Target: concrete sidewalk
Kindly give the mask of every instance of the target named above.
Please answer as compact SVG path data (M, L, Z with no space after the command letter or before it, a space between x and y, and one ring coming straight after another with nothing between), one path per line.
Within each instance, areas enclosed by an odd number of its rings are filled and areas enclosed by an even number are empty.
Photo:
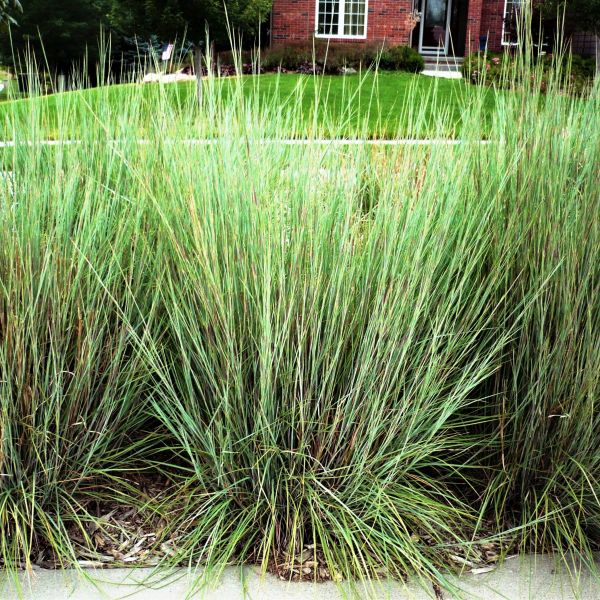
M20 573L21 595L17 591L14 582L3 581L0 585L0 599L15 600L22 598L29 600L92 600L130 598L134 600L177 600L189 598L202 598L208 600L333 600L349 598L348 588L339 588L333 583L287 583L269 575L262 577L255 569L247 568L242 572L238 569L228 568L216 586L202 591L192 591L198 576L185 569L178 569L170 580L149 582L152 571L148 569L121 569L89 571L90 580L74 571L52 571L36 570L29 576L25 573ZM564 567L558 567L553 558L528 556L510 559L493 571L483 574L469 574L451 579L464 591L461 597L468 600L600 600L600 579L588 571L576 575ZM361 588L354 597L401 600L450 600L456 597L446 592L437 593L431 586L421 586L416 582L402 583L386 581L374 583L371 591Z

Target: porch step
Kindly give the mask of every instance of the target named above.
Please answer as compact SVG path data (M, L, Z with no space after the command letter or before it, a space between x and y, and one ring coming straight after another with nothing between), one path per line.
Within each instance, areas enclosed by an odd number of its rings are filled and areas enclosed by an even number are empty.
M462 65L464 61L463 57L429 56L424 56L425 66L425 70L439 72L460 73Z

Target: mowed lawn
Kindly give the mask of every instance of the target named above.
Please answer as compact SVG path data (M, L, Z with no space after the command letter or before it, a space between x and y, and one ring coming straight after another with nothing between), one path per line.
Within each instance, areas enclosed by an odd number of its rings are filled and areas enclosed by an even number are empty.
M290 120L290 126L283 131L265 133L296 137L319 135L327 137L361 137L380 138L458 136L466 103L480 102L483 136L495 105L494 91L474 87L461 80L451 80L404 73L371 73L342 76L316 76L291 74L251 76L204 81L204 87L214 86L218 93L209 95L225 104L253 102L257 113L279 111L302 116ZM13 139L25 123L30 124L33 118L38 124L40 135L52 139L78 136L90 119L122 119L124 106L136 105L137 122L142 123L139 112L147 114L148 127L156 119L159 106L164 118L165 95L174 112L187 111L190 117L190 135L194 135L194 113L197 109L196 86L194 82L174 84L136 84L116 85L33 98L8 101L0 104L1 135L4 140ZM70 110L77 112L80 119L70 119L68 124L58 123L57 103L67 103ZM111 122L106 125L112 130Z

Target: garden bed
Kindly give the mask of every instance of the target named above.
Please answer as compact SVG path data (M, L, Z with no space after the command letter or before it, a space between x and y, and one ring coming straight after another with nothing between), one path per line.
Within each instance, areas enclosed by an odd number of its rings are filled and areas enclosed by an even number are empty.
M390 146L275 143L285 131L300 131L307 142L344 129L354 115L355 133L370 132L369 113L353 113L357 95L325 96L307 123L300 94L287 103L264 96L255 79L233 79L227 95L211 77L200 100L190 89L140 86L107 87L4 105L3 122L14 143L1 156L12 177L0 178L0 556L5 569L110 565L201 565L214 578L228 565L253 564L289 579L360 581L383 576L402 580L413 576L456 592L449 572L489 568L513 552L552 552L590 567L600 543L600 409L600 332L599 101L597 90L583 97L565 96L559 86L517 94L465 86L460 121L454 121L441 85L405 88L405 127L452 132L462 143ZM43 145L50 128L77 134L76 143ZM491 143L480 143L485 121ZM183 144L188 139L211 139L208 144Z

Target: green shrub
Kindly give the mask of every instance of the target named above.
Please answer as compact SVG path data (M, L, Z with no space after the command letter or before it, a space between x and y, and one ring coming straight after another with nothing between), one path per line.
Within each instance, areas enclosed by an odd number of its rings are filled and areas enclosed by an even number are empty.
M487 85L507 89L526 85L536 87L539 82L540 91L546 91L550 78L558 74L555 63L556 59L551 55L543 55L532 59L532 65L524 73L521 65L521 59L518 54L506 53L480 53L472 54L465 59L462 69L464 77L473 83L478 84L483 83ZM560 81L563 88L571 92L578 94L590 89L593 80L595 69L595 59L585 58L578 55L570 55L568 63L564 64L560 70Z
M410 47L406 46L395 46L386 49L382 52L379 65L382 69L415 72L421 72L424 68L424 59L417 51Z
M291 71L299 69L302 65L313 62L313 55L312 48L305 44L285 44L287 45L277 46L261 53L261 65L267 70L276 70L280 68Z
M222 65L234 65L238 61L242 64L252 63L254 56L254 52L247 50L236 53L229 51L223 51L218 53L214 60L218 63Z
M288 44L265 51L261 56L261 64L267 70L274 70L280 67L289 71L297 70L306 65L314 64L318 71L323 71L333 74L342 72L344 68L352 68L358 70L372 68L378 65L383 69L416 72L420 72L424 67L424 62L421 56L412 48L404 46L383 47L379 44L371 44L328 43L319 42L314 45L300 44Z

